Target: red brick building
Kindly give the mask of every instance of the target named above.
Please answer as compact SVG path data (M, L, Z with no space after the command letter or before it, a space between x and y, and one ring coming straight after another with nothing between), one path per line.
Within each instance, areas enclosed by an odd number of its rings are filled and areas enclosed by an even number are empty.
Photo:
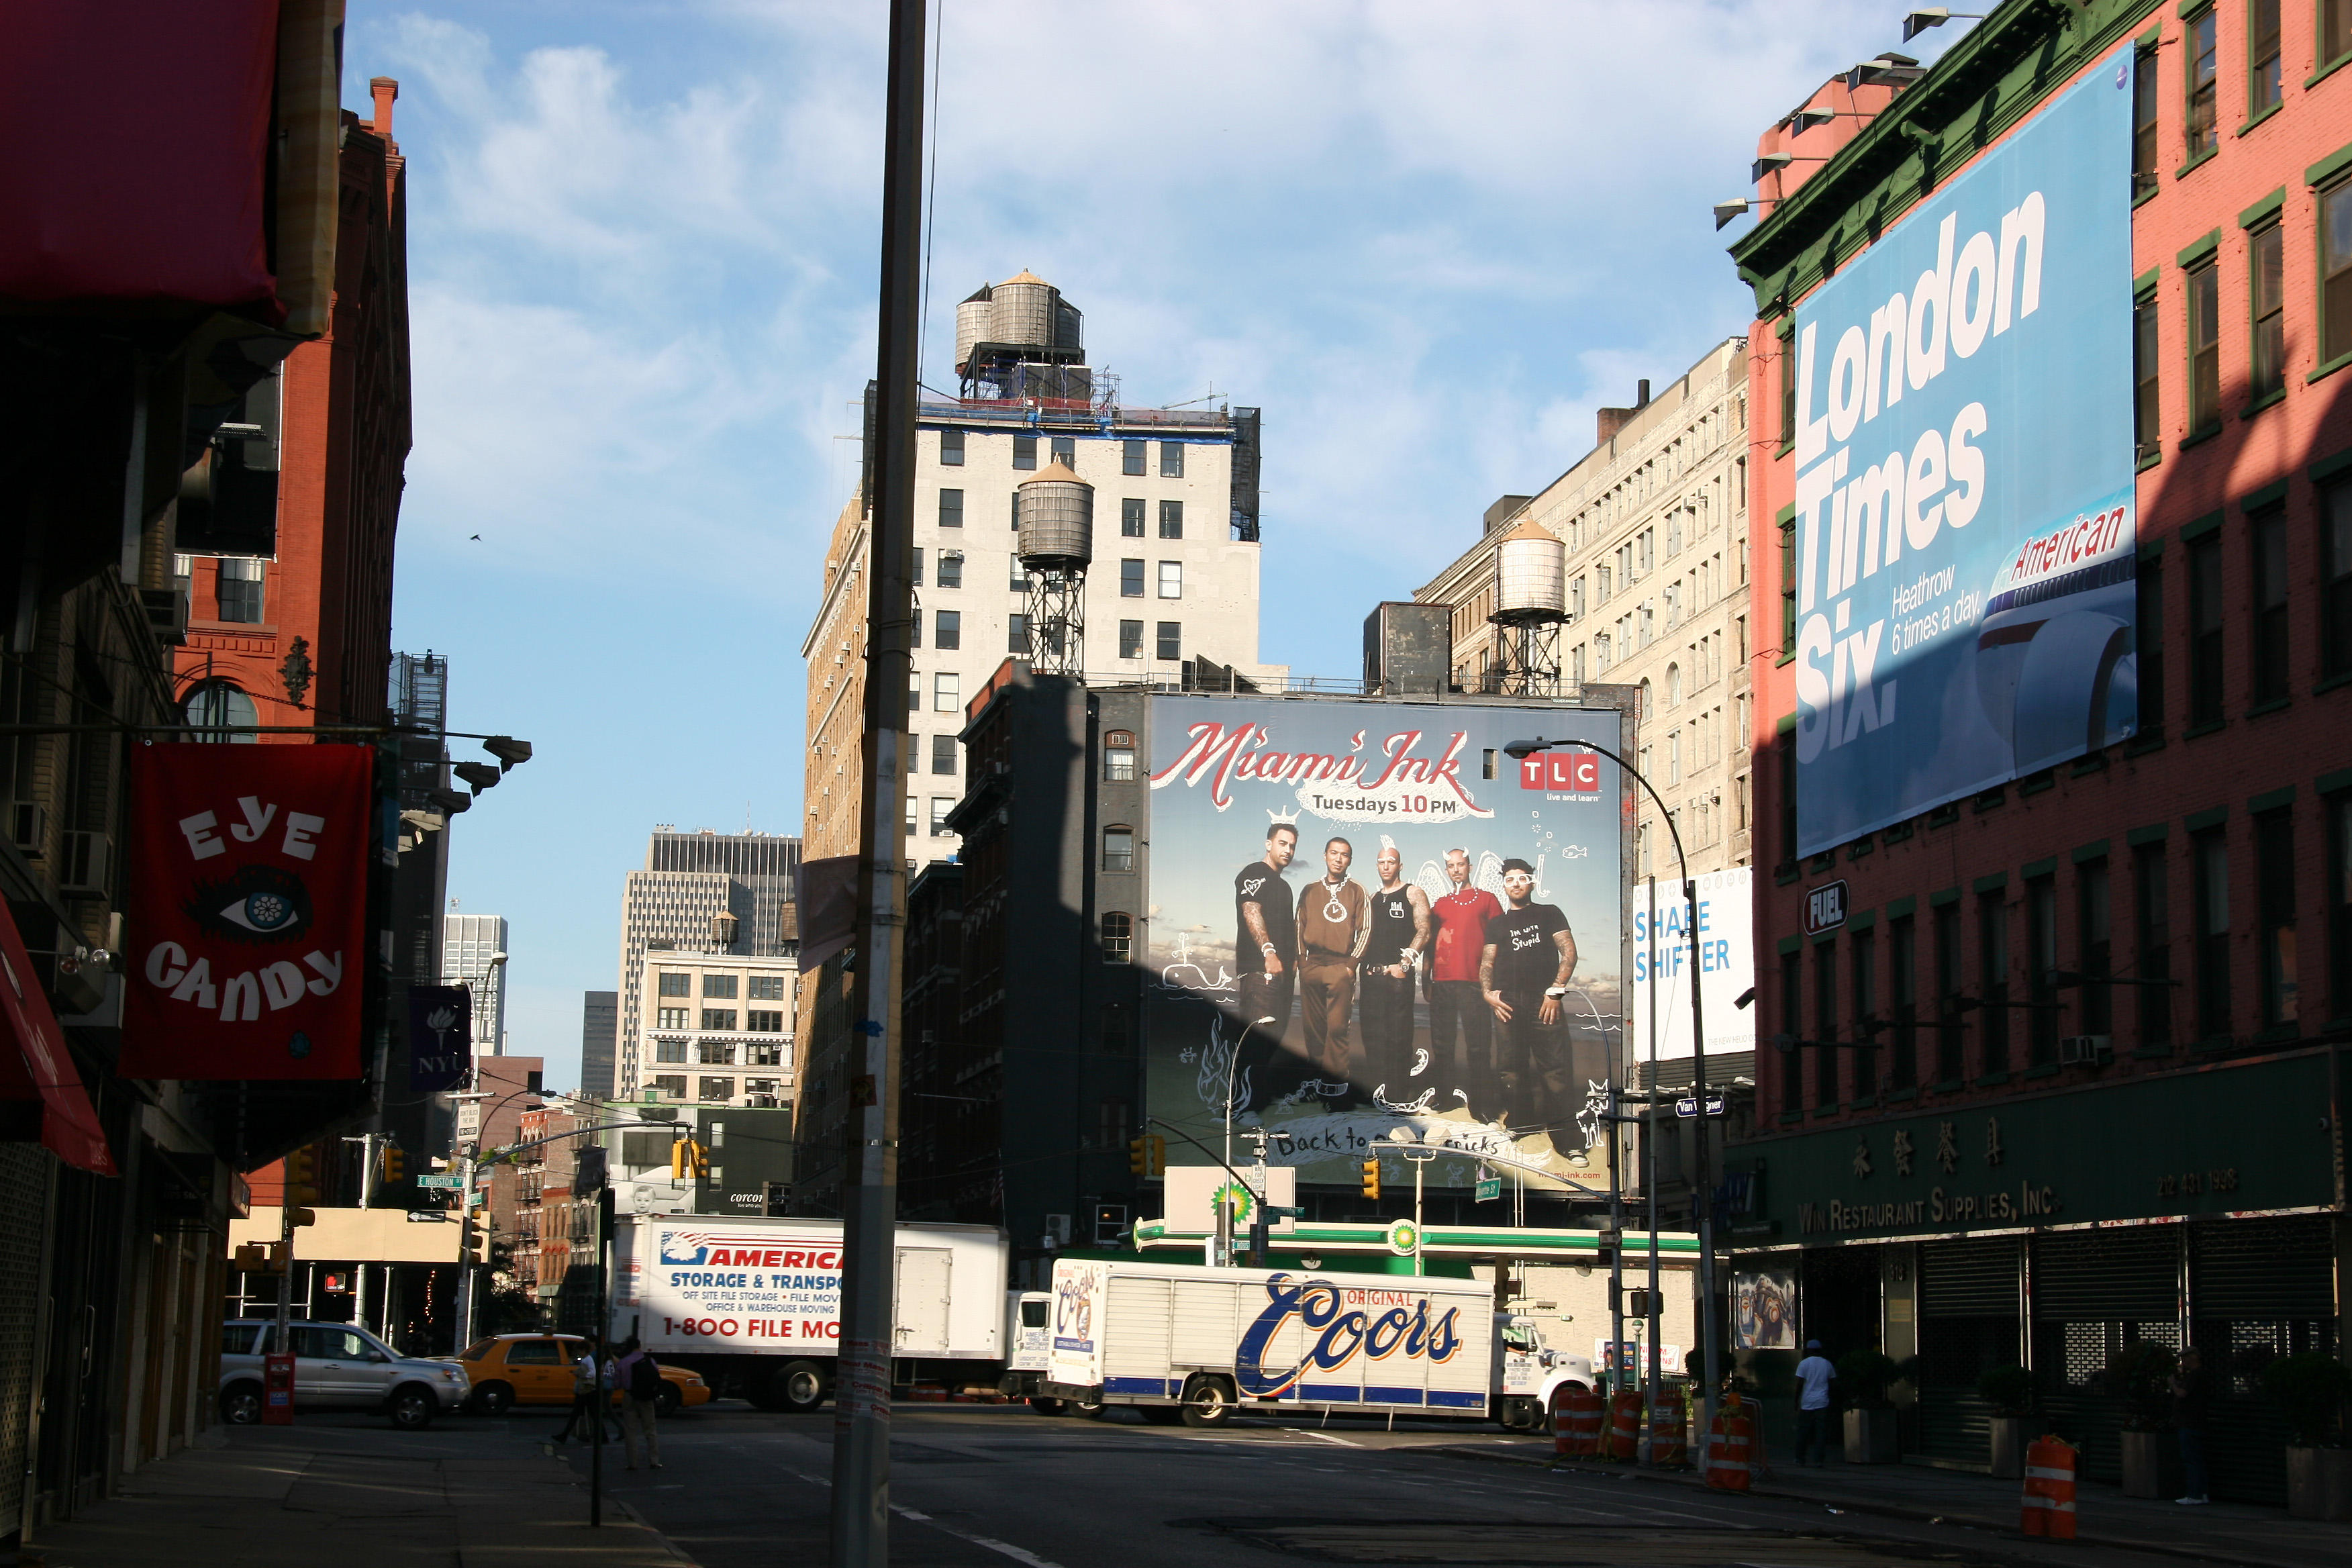
M1984 1371L2026 1367L2044 1420L2082 1441L2091 1478L2119 1474L2129 1373L2193 1342L2219 1374L2211 1447L2216 1495L2273 1501L2286 1489L2278 1421L2258 1390L2262 1367L2283 1353L2340 1351L2345 1238L2339 1052L2352 1038L2352 5L2010 0L1921 76L1868 69L1903 90L1862 110L1829 156L1769 171L1763 220L1732 252L1759 300L1751 336L1758 789L1758 1137L1730 1152L1736 1289L1793 1289L1803 1337L1919 1360L1899 1395L1905 1450L1958 1465L1990 1462L1992 1410L1977 1391ZM2110 69L2131 51L2134 364L2128 387L2137 442L2137 734L1801 858L1797 840L1797 388L1791 327L1801 300L2087 73ZM1750 1335L1738 1358L1768 1390L1794 1356ZM1766 133L1760 153L1803 149L1793 119ZM1848 109L1841 81L1812 101Z

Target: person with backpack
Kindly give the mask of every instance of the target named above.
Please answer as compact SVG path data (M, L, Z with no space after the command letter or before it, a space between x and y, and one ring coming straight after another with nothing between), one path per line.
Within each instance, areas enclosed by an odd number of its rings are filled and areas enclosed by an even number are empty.
M621 1424L627 1469L635 1470L640 1443L650 1468L660 1469L656 1432L659 1396L664 1382L658 1363L633 1334L621 1344L622 1354L617 1362L615 1382L624 1393Z

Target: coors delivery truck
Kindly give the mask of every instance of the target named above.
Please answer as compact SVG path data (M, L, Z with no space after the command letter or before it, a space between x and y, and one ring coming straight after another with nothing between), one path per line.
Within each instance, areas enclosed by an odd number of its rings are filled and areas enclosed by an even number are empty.
M635 1332L660 1363L690 1368L724 1391L740 1394L764 1409L806 1411L819 1406L830 1388L839 1333L843 1225L833 1220L682 1215L618 1217L614 1223L612 1334L617 1339ZM899 1382L937 1375L995 1382L1018 1346L1022 1293L1008 1291L1008 1241L1002 1229L974 1225L903 1223L895 1227L894 1376ZM1029 1293L1031 1316L1043 1312L1044 1294Z

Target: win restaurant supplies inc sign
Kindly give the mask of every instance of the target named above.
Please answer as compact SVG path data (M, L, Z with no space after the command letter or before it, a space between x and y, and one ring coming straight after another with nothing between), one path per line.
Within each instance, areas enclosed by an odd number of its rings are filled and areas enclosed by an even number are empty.
M2132 734L2137 725L2129 168L2132 53L2126 49L2071 88L1959 177L1936 192L1797 307L1796 326L1794 566L1799 852L1811 854Z

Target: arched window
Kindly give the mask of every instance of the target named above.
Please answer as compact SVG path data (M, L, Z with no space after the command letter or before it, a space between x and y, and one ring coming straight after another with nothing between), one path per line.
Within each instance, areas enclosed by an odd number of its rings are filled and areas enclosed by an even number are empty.
M1135 837L1131 826L1115 825L1103 829L1102 869L1106 871L1130 872L1135 869Z
M184 710L190 725L215 731L196 737L204 742L253 743L257 738L251 731L258 721L257 707L251 697L227 682L215 680L201 685L188 697ZM223 729L244 731L234 733L220 733Z
M1645 677L1638 685L1638 705L1637 711L1644 720L1654 712L1654 697L1652 681Z
M1132 943L1132 918L1129 913L1111 911L1103 913L1099 918L1100 944L1103 960L1107 963L1118 963L1128 962L1131 956Z
M1678 705L1682 698L1682 679L1678 664L1670 664L1665 675L1665 704L1670 708Z

